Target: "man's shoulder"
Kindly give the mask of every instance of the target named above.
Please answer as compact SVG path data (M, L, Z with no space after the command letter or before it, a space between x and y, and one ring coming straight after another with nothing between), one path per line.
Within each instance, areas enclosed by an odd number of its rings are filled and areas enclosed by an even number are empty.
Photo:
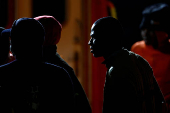
M112 66L108 69L107 74L107 76L110 78L118 78L116 77L121 78L126 78L127 76L126 75L128 74L128 70L126 68L122 68L114 66Z
M56 73L64 72L68 73L65 68L62 67L56 64L48 63L49 62L46 62L42 63L42 64L41 68L45 70L49 71L58 72ZM43 70L42 69L42 71L43 71Z
M13 61L2 65L0 65L0 69L1 71L6 70L6 69L15 67L15 61Z
M55 73L53 72L62 73L60 72L64 73L67 73L65 69L61 67L60 66L45 62L31 62L33 63L23 62L14 61L9 63L8 63L0 66L0 71L10 72L13 73L22 71L25 72L38 72L43 74L43 72L46 73Z
M138 54L135 53L131 51L128 51L130 56L131 56L131 59L137 63L140 64L140 63L143 64L150 66L148 62L148 61Z
M59 66L52 64L44 62L41 63L29 64L26 63L22 65L23 64L18 64L18 62L12 62L14 63L5 64L7 65L0 66L0 81L3 80L11 81L12 79L18 81L19 79L17 78L23 79L30 78L34 78L35 80L46 81L46 83L49 83L51 80L51 83L53 83L57 81L57 84L62 82L63 80L67 81L71 81L68 72L63 68Z
M132 45L131 50L132 51L138 51L144 48L145 48L146 45L144 41L143 40L141 41L136 42Z
M42 64L43 66L49 68L47 67L51 68L52 67L53 68L64 69L58 65L47 62L43 62Z
M50 63L63 68L69 72L69 73L73 73L74 70L73 69L65 60L61 57L60 56L57 52L54 58L53 56L53 59L46 60L46 62Z
M108 70L107 74L108 74L109 77L111 77L115 71L115 69L112 65Z
M116 60L116 65L113 65L115 60L112 62L112 60L110 60L110 67L109 69L110 73L123 73L129 71L129 70L134 71L132 70L140 67L140 68L144 67L142 68L147 68L151 69L151 68L149 64L144 58L137 54L133 52L126 49L122 49L121 53L120 53L118 58Z
M150 65L148 61L141 56L133 52L129 51L129 52L131 56L132 61L136 69L137 68L140 72L141 73L145 73L146 75L146 73L152 76L153 75L153 71L151 66Z
M69 69L74 69L60 56L57 52L56 55L56 61L58 62L54 63L62 67Z

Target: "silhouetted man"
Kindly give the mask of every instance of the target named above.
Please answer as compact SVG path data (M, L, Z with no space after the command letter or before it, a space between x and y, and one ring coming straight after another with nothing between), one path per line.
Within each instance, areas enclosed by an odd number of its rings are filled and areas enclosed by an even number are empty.
M16 58L16 60L0 67L0 113L38 113L47 112L45 113L60 112L67 113L69 112L74 113L74 96L73 91L72 82L69 76L66 71L62 68L51 64L42 62L42 46L44 39L44 31L43 27L37 20L30 18L21 18L13 22L11 33L12 52Z
M46 15L42 15L44 16L40 16L33 18L39 21L43 26L45 30L46 34L45 35L45 40L43 46L43 60L50 63L63 67L69 74L73 83L74 90L75 100L76 113L91 113L91 108L88 100L84 90L78 79L75 74L73 68L69 66L69 64L63 59L60 56L57 52L57 45L56 45L59 41L61 37L62 25L52 16Z
M94 22L91 28L91 38L88 44L90 45L91 52L94 57L104 57L105 61L103 62L108 69L107 71L104 92L103 113L111 113L115 112L120 113L162 113L162 102L164 102L164 99L155 79L153 75L152 69L147 62L147 61L138 55L123 48L122 49L123 34L123 30L121 25L118 20L112 17L103 17Z

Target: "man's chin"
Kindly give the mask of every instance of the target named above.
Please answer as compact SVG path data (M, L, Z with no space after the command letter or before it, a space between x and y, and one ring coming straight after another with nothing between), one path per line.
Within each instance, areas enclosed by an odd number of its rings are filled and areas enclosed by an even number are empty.
M102 57L102 55L96 54L93 53L93 55L95 58L100 57Z

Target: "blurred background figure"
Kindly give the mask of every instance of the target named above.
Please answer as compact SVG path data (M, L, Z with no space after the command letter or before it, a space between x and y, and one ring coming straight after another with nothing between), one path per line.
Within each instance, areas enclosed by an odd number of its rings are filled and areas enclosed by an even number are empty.
M74 72L73 68L71 66L70 67L66 61L64 61L57 52L57 45L56 45L59 41L61 37L62 25L52 16L46 15L42 15L44 16L40 16L33 18L39 21L43 26L45 30L45 40L43 46L43 59L46 63L47 62L63 67L69 74L72 80L74 88L75 94L76 109L76 113L91 113L91 108L88 100L83 88L80 83Z
M162 3L156 3L158 4L154 4L145 8L142 13L143 14L143 18L141 24L140 23L141 35L143 39L144 40L136 42L133 46L132 44L131 51L132 51L140 55L148 61L151 66L153 70L154 75L161 89L166 101L169 106L170 104L170 58L170 37L169 39L170 33L170 18L169 13L170 15L170 9L168 4Z
M10 62L14 60L15 59L10 51L10 38L9 40L10 36L9 33L5 31L5 28L1 27L0 28L0 65L2 65Z

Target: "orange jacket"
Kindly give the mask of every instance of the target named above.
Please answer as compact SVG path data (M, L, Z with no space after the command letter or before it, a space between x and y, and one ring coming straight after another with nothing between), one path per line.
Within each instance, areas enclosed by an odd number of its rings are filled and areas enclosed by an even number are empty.
M170 54L166 54L159 51L155 49L150 45L146 45L144 41L138 41L140 42L136 42L133 46L132 44L131 51L132 51L138 54L148 61L153 70L154 75L160 87L160 89L161 89L165 99L168 102L170 99Z

